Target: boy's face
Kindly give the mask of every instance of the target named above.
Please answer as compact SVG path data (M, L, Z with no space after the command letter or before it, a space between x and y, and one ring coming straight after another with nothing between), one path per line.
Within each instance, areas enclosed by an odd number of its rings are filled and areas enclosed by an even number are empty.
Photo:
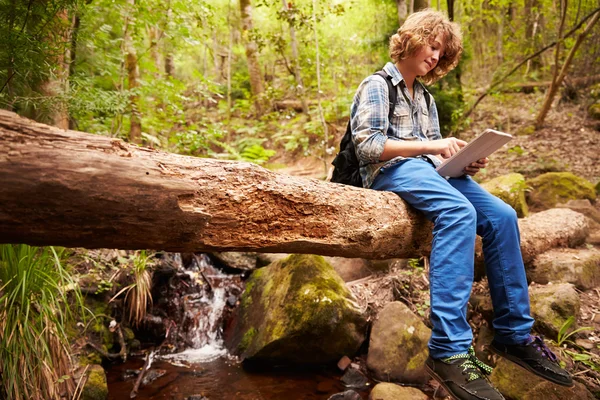
M444 36L440 33L435 39L428 44L424 45L421 49L416 52L414 56L409 58L411 67L416 74L416 76L424 76L437 66L439 60L444 54Z

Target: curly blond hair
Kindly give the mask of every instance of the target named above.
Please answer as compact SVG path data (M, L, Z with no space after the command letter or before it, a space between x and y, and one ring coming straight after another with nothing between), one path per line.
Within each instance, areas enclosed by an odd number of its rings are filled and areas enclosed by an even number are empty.
M389 46L389 52L390 56L394 62L409 58L415 54L424 46L430 44L441 34L444 40L444 51L435 68L420 78L424 83L429 84L433 83L443 77L457 65L463 50L462 39L462 34L459 25L451 21L443 14L435 10L427 9L412 14L408 17L402 26L398 29L397 33L390 37Z

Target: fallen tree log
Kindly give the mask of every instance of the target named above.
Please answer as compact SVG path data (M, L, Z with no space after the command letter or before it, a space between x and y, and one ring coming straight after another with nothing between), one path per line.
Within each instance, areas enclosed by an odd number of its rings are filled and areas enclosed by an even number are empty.
M431 224L394 194L350 187L321 181L279 174L250 163L205 159L179 155L134 146L117 139L73 131L65 131L22 118L13 113L0 110L0 242L92 248L147 249L171 251L246 251L300 253L378 259L415 257L429 253L431 240ZM522 231L523 245L539 251L555 229L549 226L545 233L526 225ZM561 220L563 230L575 235L585 217L570 210L561 210L572 213Z

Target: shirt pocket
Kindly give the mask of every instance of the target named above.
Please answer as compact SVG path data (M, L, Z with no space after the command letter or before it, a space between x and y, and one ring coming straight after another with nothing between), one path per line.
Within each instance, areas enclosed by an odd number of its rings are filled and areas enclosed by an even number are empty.
M400 103L395 105L394 111L391 122L394 129L394 135L400 138L405 139L409 139L413 138L413 125L411 117L411 111L407 104Z

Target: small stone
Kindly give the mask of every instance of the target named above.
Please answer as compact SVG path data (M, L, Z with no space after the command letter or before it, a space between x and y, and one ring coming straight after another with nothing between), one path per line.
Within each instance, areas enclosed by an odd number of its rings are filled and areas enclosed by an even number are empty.
M353 390L347 390L347 391L335 394L331 396L328 400L362 400L362 397L358 393Z
M338 361L337 365L338 367L341 371L345 371L351 363L350 357L344 356Z
M594 342L593 344L590 340L584 339L576 339L575 343L579 346L589 351L593 350L595 347Z
M341 379L341 381L346 387L355 388L363 388L368 385L368 379L358 370L352 368L347 370Z
M208 398L202 395L194 395L187 397L186 400L209 400Z

